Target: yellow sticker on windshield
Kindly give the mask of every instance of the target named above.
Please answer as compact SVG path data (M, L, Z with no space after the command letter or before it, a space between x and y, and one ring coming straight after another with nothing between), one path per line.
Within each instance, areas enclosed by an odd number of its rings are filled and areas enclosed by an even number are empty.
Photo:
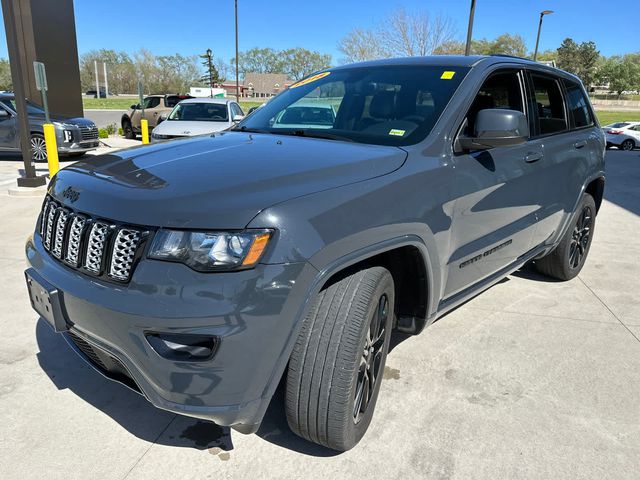
M317 74L300 81L290 86L290 88L295 88L311 83L327 76L332 72L323 72L318 74Z
M456 72L454 71L444 71L441 76L440 78L444 80L449 80L453 78Z
M404 136L405 132L406 132L405 130L397 129L391 129L388 134L392 136Z

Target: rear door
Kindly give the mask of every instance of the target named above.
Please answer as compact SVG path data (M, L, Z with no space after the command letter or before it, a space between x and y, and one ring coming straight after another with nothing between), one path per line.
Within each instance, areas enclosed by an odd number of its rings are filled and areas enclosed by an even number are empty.
M533 107L534 137L532 141L540 146L544 156L539 162L538 192L539 196L538 223L533 239L534 245L548 243L562 227L574 208L584 183L588 165L592 160L589 155L597 148L597 137L594 133L596 126L591 108L580 84L560 78L544 72L530 71L528 74L529 100Z
M455 166L454 187L456 194L452 224L451 246L445 294L445 298L453 295L509 265L530 250L536 222L537 196L537 186L535 178L536 164L541 157L540 145L527 142L521 145L471 152L461 152L454 158ZM498 108L520 111L528 115L528 109L525 100L525 78L522 71L515 69L494 71L483 83L468 110L459 135L472 135L475 130L475 117L480 110Z

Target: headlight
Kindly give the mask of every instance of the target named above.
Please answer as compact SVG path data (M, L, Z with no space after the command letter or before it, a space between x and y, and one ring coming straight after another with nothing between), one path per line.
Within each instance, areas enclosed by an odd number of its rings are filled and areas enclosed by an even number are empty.
M247 231L239 232L194 232L162 229L156 233L148 255L149 258L168 261L180 262L198 271L234 270L253 267L260 259L270 239L272 232L268 230Z

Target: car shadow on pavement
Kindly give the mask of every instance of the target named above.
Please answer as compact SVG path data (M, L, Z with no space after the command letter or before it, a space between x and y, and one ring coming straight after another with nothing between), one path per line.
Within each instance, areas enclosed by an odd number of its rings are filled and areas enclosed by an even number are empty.
M110 417L132 434L143 440L164 445L199 449L203 450L215 447L228 451L233 449L229 427L221 427L212 423L178 415L155 408L141 395L118 383L108 380L82 361L68 345L62 336L53 332L44 319L40 318L36 325L36 338L39 349L37 357L40 366L59 390L68 389L82 399ZM67 414L71 417L75 414L69 410Z
M105 378L84 362L67 344L62 335L54 333L45 320L40 318L36 325L36 339L39 350L37 357L40 366L58 390L68 389L83 400L110 417L130 433L143 440L169 446L191 448L202 450L215 450L230 451L234 449L230 428L222 427L210 422L175 414L155 408L141 395L120 384ZM312 456L329 457L339 453L307 441L295 435L288 427L284 411L284 391L282 381L270 404L261 426L256 435L269 442L294 451ZM65 412L71 417L75 414L69 410Z

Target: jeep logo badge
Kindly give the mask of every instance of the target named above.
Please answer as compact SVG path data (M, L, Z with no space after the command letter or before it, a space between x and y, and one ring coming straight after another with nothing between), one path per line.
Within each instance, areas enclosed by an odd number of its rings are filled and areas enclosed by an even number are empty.
M62 192L62 196L67 199L72 203L73 203L78 200L80 193L80 192L74 189L70 186L69 186Z

